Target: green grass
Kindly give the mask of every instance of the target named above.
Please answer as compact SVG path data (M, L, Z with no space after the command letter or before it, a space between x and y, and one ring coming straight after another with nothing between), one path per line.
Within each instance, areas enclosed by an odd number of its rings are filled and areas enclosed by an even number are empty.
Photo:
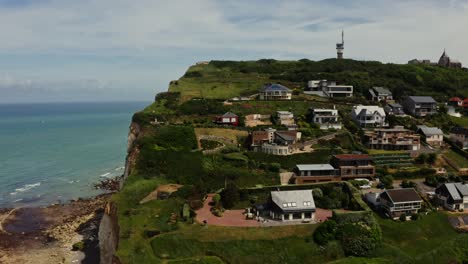
M448 158L454 162L461 168L468 168L468 159L467 159L456 152L452 150L448 150L442 155L444 155Z
M244 73L232 71L226 68L222 69L217 68L210 64L208 65L195 65L190 67L187 72L197 72L201 73L202 77L188 77L182 76L178 81L170 83L169 90L171 92L181 92L181 100L186 101L192 98L224 99L229 99L241 95L249 95L257 93L260 88L266 83L269 82L268 75L255 73Z
M455 123L460 126L464 127L468 127L468 117L466 116L460 117L456 117L450 116L450 119Z
M444 261L430 262L431 263L448 263L448 260L452 260L460 256L461 254L453 255L453 251L459 249L466 252L468 244L459 244L454 246L453 250L446 250L448 245L452 245L456 241L462 240L466 241L468 238L468 234L457 234L447 221L447 215L443 213L432 213L416 221L402 222L379 218L379 223L381 227L383 235L383 246L375 252L375 256L390 258L397 262L404 263L409 262L424 263L428 260L437 258Z

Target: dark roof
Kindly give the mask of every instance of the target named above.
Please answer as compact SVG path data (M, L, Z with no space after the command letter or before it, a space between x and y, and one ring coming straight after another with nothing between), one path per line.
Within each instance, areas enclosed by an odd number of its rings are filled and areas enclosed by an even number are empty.
M239 117L237 115L231 112L228 112L223 115L221 116L224 117Z
M392 201L392 202L397 203L405 202L418 201L422 201L421 197L417 193L414 188L404 188L402 189L394 189L386 190L385 192Z
M392 94L391 91L388 90L388 89L381 87L373 87L372 89L375 91L380 95L390 95Z
M393 108L402 108L402 105L401 105L397 103L391 103L387 105L391 106Z
M284 91L291 92L292 90L280 84L266 84L261 90L261 92L270 91Z
M282 138L287 141L295 141L297 138L297 132L292 130L290 131L275 131L276 135Z
M432 97L428 96L409 96L408 98L413 101L417 103L436 103L436 102Z
M468 135L468 128L458 127L453 127L450 132L450 133L459 134Z
M370 160L370 159L369 155L365 154L340 154L338 155L334 155L335 158L342 160Z

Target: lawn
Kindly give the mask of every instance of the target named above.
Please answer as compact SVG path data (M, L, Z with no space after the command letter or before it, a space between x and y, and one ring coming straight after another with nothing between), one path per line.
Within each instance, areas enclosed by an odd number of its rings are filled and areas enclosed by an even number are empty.
M195 128L195 133L198 139L202 135L208 135L225 138L237 143L238 141L238 137L247 137L249 132L240 130L223 128Z
M228 263L320 263L327 260L332 260L323 255L324 252L314 243L309 238L316 226L317 225L303 225L262 228L215 227L211 226L203 227L197 225L183 227L177 231L162 235L155 238L150 242L156 257L164 259L172 259L202 257L207 255L216 256Z
M190 67L187 72L188 73L176 81L171 82L169 89L170 92L181 92L181 101L186 101L192 98L225 99L232 98L241 95L249 95L257 93L260 88L266 83L271 82L268 75L255 73L243 73L231 70L226 68L220 69L208 64L209 65L195 65ZM198 76L189 76L189 74L196 72Z
M456 152L452 150L448 150L442 155L444 155L448 158L454 162L461 168L468 168L468 161L467 159Z
M464 127L468 127L468 117L465 116L461 117L456 117L450 116L450 119L455 123L460 126Z
M468 234L458 234L450 225L447 220L447 215L444 213L431 213L416 221L402 222L378 218L383 234L383 246L375 252L375 257L384 257L389 258L398 263L445 263L467 257L467 248Z

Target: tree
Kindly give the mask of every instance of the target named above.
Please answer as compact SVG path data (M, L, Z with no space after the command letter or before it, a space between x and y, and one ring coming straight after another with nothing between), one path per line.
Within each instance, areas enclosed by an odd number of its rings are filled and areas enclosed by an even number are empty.
M227 185L227 186L221 193L221 201L224 207L225 208L229 209L233 207L234 207L235 204L239 202L240 198L239 190L237 186L235 184L231 183Z
M423 164L426 163L427 159L428 159L428 155L425 153L421 153L415 160L415 162L419 164Z
M379 230L377 230L378 224L376 228L369 226L364 226L360 223L346 223L340 227L337 233L341 243L344 251L346 255L350 256L369 256L374 249L379 245L381 238L381 234Z
M313 190L312 188L312 193L314 198L317 199L321 199L323 196L323 191L319 188L314 188Z
M393 187L393 177L390 175L386 175L381 177L380 178L380 182L384 185L386 189L392 189Z
M427 157L426 161L427 163L432 165L433 164L436 162L437 158L437 154L435 153L430 153Z
M326 245L329 241L334 240L335 240L336 235L337 225L335 221L333 220L328 220L323 223L317 227L317 228L313 234L313 238L316 243L320 245Z

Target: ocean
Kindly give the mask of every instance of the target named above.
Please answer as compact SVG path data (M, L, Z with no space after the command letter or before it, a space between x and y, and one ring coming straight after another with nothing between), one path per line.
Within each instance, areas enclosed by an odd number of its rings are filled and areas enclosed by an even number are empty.
M102 179L123 175L126 151L128 130L133 113L144 108L150 102L107 102L105 103L61 103L39 104L6 104L0 105L0 207L44 206L53 203L62 203L73 199L91 197L102 192L95 189L93 185Z

